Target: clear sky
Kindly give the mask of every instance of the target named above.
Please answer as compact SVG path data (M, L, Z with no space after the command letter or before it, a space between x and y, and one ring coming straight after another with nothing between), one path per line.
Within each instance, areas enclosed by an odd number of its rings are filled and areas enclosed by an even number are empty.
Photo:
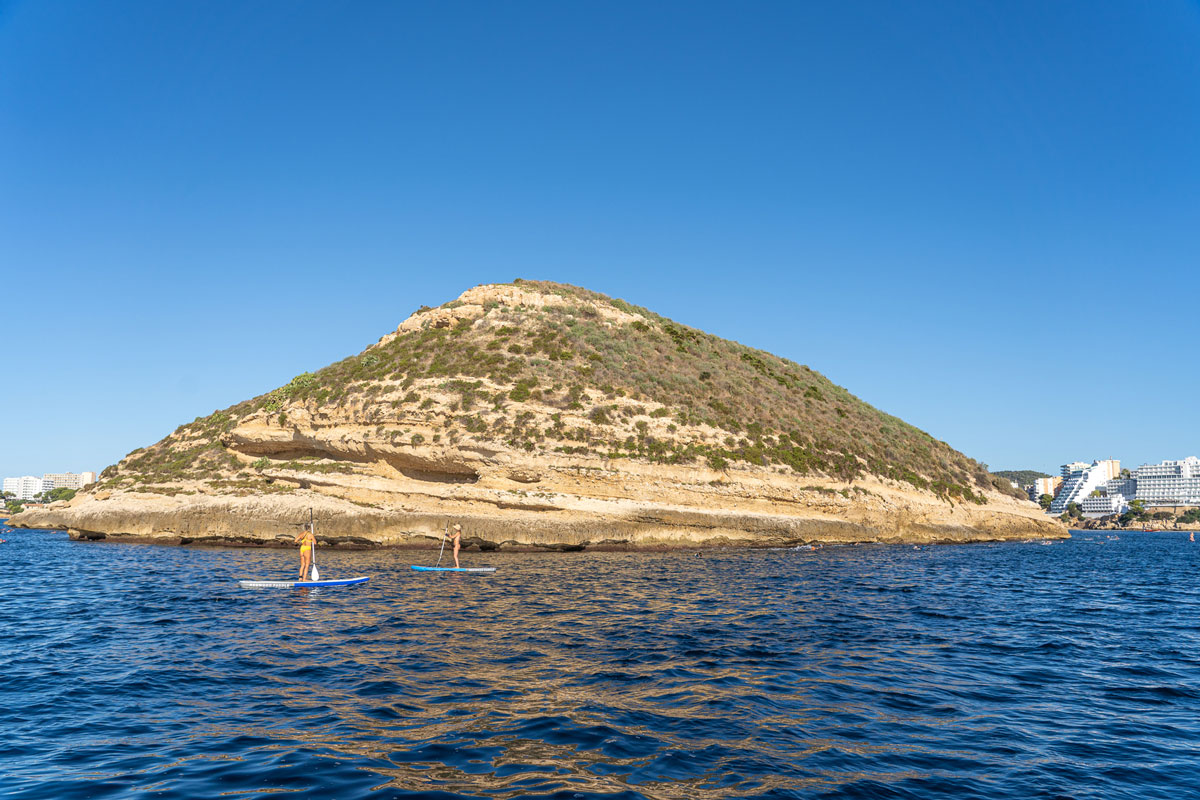
M640 2L0 2L0 318L6 346L0 400L0 475L100 469L179 425L363 349L423 304L437 305L480 283L535 277L577 284L646 306L681 322L809 364L872 404L909 421L995 468L1054 468L1067 460L1115 457L1133 464L1200 453L1200 6L1194 2Z

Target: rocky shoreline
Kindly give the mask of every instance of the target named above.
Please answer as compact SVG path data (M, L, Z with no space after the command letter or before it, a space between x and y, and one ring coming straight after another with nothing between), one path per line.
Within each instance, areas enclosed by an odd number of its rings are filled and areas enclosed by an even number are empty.
M133 491L83 493L70 501L24 512L10 519L10 526L67 530L74 539L190 545L288 546L312 508L321 545L349 549L435 547L447 523L460 522L464 527L464 548L486 551L562 551L690 548L720 546L769 547L877 542L926 544L1069 537L1067 527L1044 516L1036 506L995 493L985 505L950 502L931 494L869 479L848 484L757 470L713 470L627 463L617 468L539 465L536 493L507 479L458 484L394 478L386 483L346 475L324 486L263 495L217 496L195 493L168 496Z
M1072 528L1080 530L1121 531L1134 533L1141 532L1200 532L1200 524L1192 523L1183 523L1173 520L1150 520L1124 526L1114 520L1101 519L1092 519L1072 520L1069 524Z

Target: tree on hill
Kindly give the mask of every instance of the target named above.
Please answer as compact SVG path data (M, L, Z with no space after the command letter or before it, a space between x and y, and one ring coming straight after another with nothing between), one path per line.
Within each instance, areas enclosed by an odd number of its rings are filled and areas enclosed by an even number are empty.
M1000 470L991 472L991 474L1014 482L1021 486L1026 486L1032 484L1039 478L1047 478L1052 477L1045 473L1033 470Z
M71 500L75 495L77 491L64 487L58 487L41 493L35 496L34 501L48 503L55 502L59 500Z
M1118 519L1121 525L1128 525L1135 521L1145 521L1149 516L1145 508L1145 502L1142 500L1135 500L1130 503L1130 509L1120 515Z
M1039 498L1038 502L1041 507L1045 510L1049 510L1049 509L1053 502L1053 496L1049 494L1042 494Z

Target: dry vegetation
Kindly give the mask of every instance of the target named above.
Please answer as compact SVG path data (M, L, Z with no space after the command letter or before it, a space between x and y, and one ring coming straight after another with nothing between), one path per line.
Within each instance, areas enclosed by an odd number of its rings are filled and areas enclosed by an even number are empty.
M153 447L134 453L101 475L106 487L180 490L191 481L205 481L216 489L245 493L291 490L260 474L267 465L305 473L352 472L357 466L318 458L250 462L227 450L223 437L242 419L258 414L283 427L299 408L312 415L334 410L372 428L371 436L391 444L452 446L463 441L490 442L531 453L595 455L675 464L704 463L716 469L741 464L788 469L797 473L832 476L849 481L869 472L950 498L984 504L983 488L1014 493L1007 481L991 478L985 467L903 421L875 409L805 366L680 325L649 311L579 288L553 283L517 281L521 290L553 295L555 302L532 307L489 304L479 316L396 334L360 354L295 378L285 387L183 426Z

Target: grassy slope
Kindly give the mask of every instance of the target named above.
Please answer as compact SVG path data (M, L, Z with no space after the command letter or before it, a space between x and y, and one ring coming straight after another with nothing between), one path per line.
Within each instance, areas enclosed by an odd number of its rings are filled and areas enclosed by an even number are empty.
M220 435L254 410L285 414L288 404L360 406L366 420L383 420L397 408L447 414L450 439L458 428L530 451L604 454L667 463L706 463L716 468L740 462L757 465L786 464L798 473L821 473L849 480L867 473L906 482L943 496L983 503L981 487L1016 494L1005 480L993 480L984 466L901 420L877 410L805 366L673 322L647 310L584 289L553 283L518 281L522 289L560 295L567 304L536 309L493 307L482 320L455 327L414 331L292 381L288 386L188 424L149 449L132 453L121 465L122 475L136 474L143 483L230 474L217 488L273 491L253 478L220 443ZM563 425L560 416L540 428L521 410L536 406L542 411L586 412L588 429ZM639 317L635 322L613 328L595 310L603 303ZM457 398L449 405L419 391L433 381ZM689 433L704 425L722 429L723 435L702 445ZM649 435L647 419L667 416L672 420L667 435ZM103 476L112 482L118 475L111 467Z

